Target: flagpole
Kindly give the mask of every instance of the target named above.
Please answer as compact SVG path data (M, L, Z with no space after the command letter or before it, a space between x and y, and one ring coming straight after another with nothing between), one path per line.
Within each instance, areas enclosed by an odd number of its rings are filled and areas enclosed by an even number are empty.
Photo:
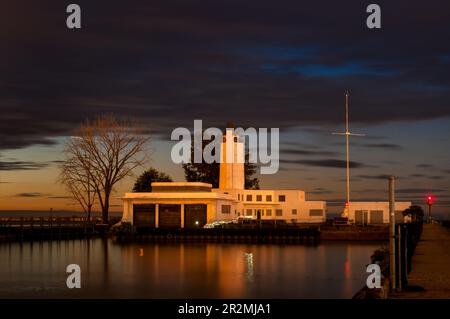
M351 133L349 129L349 92L348 89L345 93L345 98L346 120L346 129L344 133L332 133L335 135L345 135L346 139L346 203L342 217L348 218L348 216L350 208L350 164L349 155L350 157L349 150L349 137L352 136L366 136L363 134L359 134Z

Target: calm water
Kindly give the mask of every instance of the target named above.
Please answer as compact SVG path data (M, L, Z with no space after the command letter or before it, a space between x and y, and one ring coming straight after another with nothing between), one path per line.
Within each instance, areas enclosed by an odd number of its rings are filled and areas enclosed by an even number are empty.
M323 244L316 246L290 245L202 244L117 244L110 240L96 239L25 243L0 243L0 298L202 298L349 298L365 284L365 268L373 251L381 244ZM81 289L67 289L66 284L66 266L73 263L81 266Z

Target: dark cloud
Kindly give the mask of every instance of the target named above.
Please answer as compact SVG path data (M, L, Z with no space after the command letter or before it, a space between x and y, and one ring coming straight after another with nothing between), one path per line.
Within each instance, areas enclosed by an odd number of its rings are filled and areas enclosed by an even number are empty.
M332 168L346 168L346 161L344 160L332 159L320 159L314 160L316 159L308 160L287 160L283 159L285 160L280 160L280 163L285 164L293 164L309 166L325 167ZM350 161L349 165L351 169L352 168L372 167L374 166L368 166L362 163L358 162Z
M388 180L390 176L391 175L382 174L378 174L380 175L357 175L356 177L363 179L371 179Z
M433 168L434 166L430 164L419 164L415 166L418 168Z
M376 149L375 148L387 150L399 150L403 147L397 144L387 143L362 143L354 141L352 141L351 145L355 147L372 148ZM345 142L338 142L334 144L340 146L346 146Z
M305 150L299 149L282 149L281 152L282 154L291 155L296 155L315 156L332 156L337 154L336 152L328 151Z
M330 194L334 193L334 192L328 189L323 188L319 187L317 188L314 189L314 190L306 192L309 194L320 195Z
M403 189L399 189L395 192L401 194L401 193L418 194L425 194L422 196L424 196L430 192L430 189L422 188L407 188ZM448 190L442 189L432 189L432 192L435 193L440 193L445 192Z
M387 191L387 189L358 189L351 191L354 193L358 193L362 194L367 193L382 193Z
M303 171L306 169L299 168L295 167L297 168L282 166L279 169L279 171Z
M376 148L390 150L398 150L402 148L401 146L396 144L383 143L379 143L377 144L362 144L361 146L369 148Z
M193 118L204 119L208 126L223 127L224 113L238 125L283 128L299 125L337 124L342 122L343 90L351 88L352 116L352 123L379 123L389 121L412 121L450 116L450 65L448 61L450 30L446 13L450 11L450 1L424 2L420 0L378 1L383 10L383 29L374 31L364 27L367 1L351 0L344 3L333 1L264 0L197 1L171 0L139 1L127 6L123 1L77 1L82 9L82 30L68 30L65 26L65 7L68 2L10 0L0 14L2 20L0 51L0 102L2 113L0 120L0 149L20 148L35 144L50 145L55 143L54 137L69 135L72 129L88 117L104 113L138 117L158 132L167 132L175 127L192 125Z
M46 198L51 199L72 199L72 197L68 196L49 196Z
M26 170L37 170L42 169L47 167L48 165L47 163L43 163L28 161L22 161L12 160L6 161L0 160L0 171L5 171Z
M23 192L25 193L20 193L13 196L16 197L43 197L48 196L48 194L44 194L39 192Z
M446 178L444 176L436 175L434 176L430 176L427 178L434 180L441 180Z
M64 160L51 160L53 161L49 161L49 163L58 164L64 163Z

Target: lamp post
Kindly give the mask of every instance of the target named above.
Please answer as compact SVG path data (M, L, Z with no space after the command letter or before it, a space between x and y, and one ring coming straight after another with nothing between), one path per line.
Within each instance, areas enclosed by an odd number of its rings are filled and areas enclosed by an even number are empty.
M389 247L390 257L390 275L391 287L392 291L395 291L397 287L396 270L396 264L397 260L396 257L395 240L396 242L395 230L396 226L395 225L395 177L390 175L388 187L389 191L389 219L390 223L389 232L389 239L390 239L389 243L390 249Z
M432 220L432 218L431 214L433 201L434 200L433 196L431 194L427 196L427 202L429 210L429 216L428 218L430 224Z

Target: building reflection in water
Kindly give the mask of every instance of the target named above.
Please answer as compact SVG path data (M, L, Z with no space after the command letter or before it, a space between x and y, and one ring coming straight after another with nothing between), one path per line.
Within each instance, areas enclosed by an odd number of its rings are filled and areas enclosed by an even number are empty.
M28 297L137 298L349 298L365 284L365 267L368 263L373 252L380 245L344 244L325 244L317 246L287 245L260 245L199 243L195 244L163 243L115 243L110 240L100 239L87 240L27 242L7 243L0 244L0 297L15 298ZM79 264L82 270L82 289L67 289L65 268L72 263Z
M245 253L246 265L246 275L247 281L252 282L253 282L253 253Z

